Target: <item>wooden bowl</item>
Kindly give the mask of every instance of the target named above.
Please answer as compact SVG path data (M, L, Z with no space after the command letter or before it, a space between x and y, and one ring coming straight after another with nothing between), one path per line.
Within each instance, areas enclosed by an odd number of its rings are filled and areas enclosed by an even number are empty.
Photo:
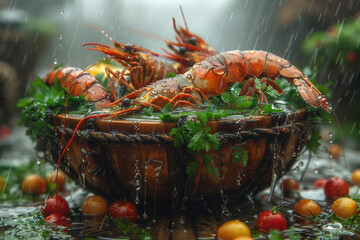
M310 114L303 109L290 114L276 114L265 116L238 117L237 119L227 119L216 121L209 121L208 125L213 133L218 131L221 144L220 149L216 151L212 150L209 153L213 159L211 163L219 169L219 176L215 177L208 173L203 166L200 155L191 155L184 149L180 147L174 147L173 138L168 135L171 129L176 127L176 123L167 123L157 120L146 120L124 119L117 120L95 119L89 119L80 126L76 136L60 162L60 167L82 186L101 194L116 198L125 197L136 202L141 201L170 202L175 199L182 198L191 200L202 199L224 199L224 196L234 201L260 191L269 186L275 173L278 178L288 171L299 155L304 146L311 128ZM64 128L64 138L63 147L68 143L76 125L83 116L77 115L68 115L65 128L63 127L64 115L57 115L51 119L55 132L50 136L42 136L39 141L49 161L57 164L59 153L61 136ZM239 163L234 163L233 146L240 146L248 152L248 158L246 167ZM199 169L196 174L187 175L185 169L188 162L200 160Z

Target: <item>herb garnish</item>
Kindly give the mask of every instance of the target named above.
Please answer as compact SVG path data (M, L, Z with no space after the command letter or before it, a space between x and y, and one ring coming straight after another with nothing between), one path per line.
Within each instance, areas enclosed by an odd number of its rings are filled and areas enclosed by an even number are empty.
M194 153L199 152L204 165L205 170L209 173L216 177L219 175L218 169L214 166L211 163L212 158L207 152L211 150L211 149L218 150L220 146L220 140L217 138L219 133L211 134L210 128L207 124L208 120L214 119L219 116L216 114L215 118L213 113L208 111L204 113L200 112L197 112L196 115L199 121L198 122L187 120L184 124L180 125L178 122L178 127L171 130L169 134L170 136L174 136L174 143L175 147L185 145L190 152ZM188 175L193 172L196 173L199 167L199 162L190 162L187 166L186 171Z
M54 115L64 112L66 103L66 91L62 87L58 79L55 79L53 86L47 86L41 78L37 77L35 81L31 82L31 86L27 93L27 97L19 100L16 107L22 108L19 125L23 125L28 128L26 132L32 139L36 139L39 135L49 135L49 128L53 127L47 123L46 119L50 113ZM75 97L69 94L68 99L68 105L67 107L69 112L73 111L84 112L88 109L87 102L84 96Z
M265 95L269 96L273 98L276 98L280 96L280 95L271 85L267 86L265 81L263 82L259 81L261 80L257 78L255 78L254 83L255 83L255 87L260 93L260 102L265 96Z
M119 230L120 230L127 236L130 234L136 235L136 238L139 239L149 240L152 239L149 232L145 229L138 226L134 224L127 219L125 218L119 219L115 219L109 218L114 225L116 225Z
M232 152L233 159L233 163L236 164L241 163L244 168L247 164L248 156L248 151L243 148L242 146L238 145L234 146L233 147L233 154Z
M227 91L221 94L221 99L223 103L232 107L233 108L242 108L240 109L249 108L255 106L257 103L257 99L254 97L250 97L240 96L240 94L241 88L239 83L235 83L232 87L231 85L230 91Z

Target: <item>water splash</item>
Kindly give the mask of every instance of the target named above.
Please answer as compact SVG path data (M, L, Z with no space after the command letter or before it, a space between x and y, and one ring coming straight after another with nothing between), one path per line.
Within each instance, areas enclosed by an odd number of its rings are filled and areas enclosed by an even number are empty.
M139 161L136 157L135 162L135 167L134 184L136 195L134 201L134 202L137 206L140 202L139 196L139 192L141 188L141 182L140 184L141 178L141 176L139 168Z
M221 215L224 216L231 216L231 214L227 206L228 198L228 197L224 192L222 188L220 191L220 192L223 203L222 205L221 203Z
M277 139L275 136L274 140L273 151L274 156L273 154L272 171L272 177L268 202L270 202L275 189L275 188L277 181L277 177L278 177L276 172L277 158L278 160Z
M143 219L147 219L148 217L147 212L146 214L147 208L147 171L148 167L149 166L145 165L144 181L144 204L143 208L144 208L142 216Z
M153 205L153 223L157 222L156 221L156 213L157 195L157 186L158 180L160 176L160 173L163 167L164 162L160 160L153 159L149 159L145 164L145 171L147 171L149 166L152 166L154 170L154 178L155 182L154 182Z
M92 154L93 153L88 151L84 148L82 148L80 149L81 155L81 161L79 167L79 181L81 186L85 189L86 187L86 169L88 165L88 159ZM69 162L68 160L67 162Z

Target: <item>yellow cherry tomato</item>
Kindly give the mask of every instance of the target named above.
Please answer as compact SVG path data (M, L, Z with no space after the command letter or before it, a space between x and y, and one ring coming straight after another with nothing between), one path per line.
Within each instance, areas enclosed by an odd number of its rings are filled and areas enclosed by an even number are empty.
M86 214L100 216L105 214L108 208L108 205L105 199L99 195L96 195L86 198L82 204L82 212Z
M237 237L232 240L255 240L251 237L245 236L239 236L241 237Z
M242 236L251 237L250 229L247 226L247 225L242 222L238 220L232 220L225 223L218 228L217 234L217 238L221 240L233 240L234 238Z
M351 177L351 182L356 185L360 185L360 169L356 169L358 170L353 171Z
M359 213L357 209L358 209L358 207L356 203L353 199L348 198L344 197L346 198L340 198L335 201L332 206L332 212L336 215L343 218L348 218L355 215Z
M29 174L31 175L27 175L23 180L22 185L22 190L24 194L34 193L39 195L46 192L46 183L45 181L40 175L36 174Z
M321 209L319 205L314 201L309 199L302 199L296 204L295 209L295 213L299 215L306 216L312 216L312 215L316 216L320 214L321 213Z

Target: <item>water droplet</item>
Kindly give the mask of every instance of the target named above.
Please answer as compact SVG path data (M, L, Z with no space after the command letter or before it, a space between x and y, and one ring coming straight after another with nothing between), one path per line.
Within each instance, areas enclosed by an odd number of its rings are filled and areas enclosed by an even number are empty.
M60 14L63 15L64 13L64 11L61 11Z
M140 201L138 193L138 191L134 200L134 202L137 206L140 202Z
M60 33L59 39L62 40L63 39L63 35L61 34Z
M141 186L140 182L135 182L134 187L135 185L135 190L138 191L140 190Z

